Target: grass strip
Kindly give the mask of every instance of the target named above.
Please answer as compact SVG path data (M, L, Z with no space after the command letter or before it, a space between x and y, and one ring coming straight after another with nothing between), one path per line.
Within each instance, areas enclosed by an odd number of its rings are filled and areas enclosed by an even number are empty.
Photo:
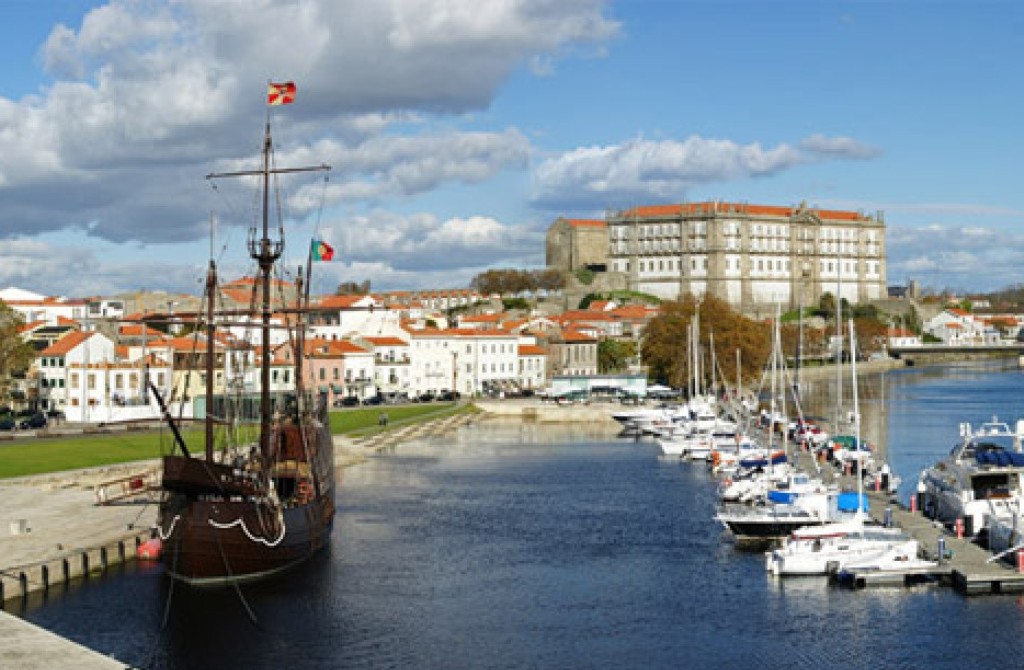
M0 479L10 478L154 459L170 451L173 439L168 429L149 431L128 431L118 430L107 433L27 438L0 442ZM480 411L472 405L438 404L406 405L343 409L330 412L330 426L333 434L363 436L395 429L402 426L431 420L454 414ZM184 441L193 449L202 442L202 431L197 429L183 430ZM381 415L387 413L388 426L378 425Z

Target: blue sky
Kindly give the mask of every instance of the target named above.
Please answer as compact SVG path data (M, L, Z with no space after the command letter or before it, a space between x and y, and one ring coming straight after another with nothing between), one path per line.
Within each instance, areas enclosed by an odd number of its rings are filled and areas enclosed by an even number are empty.
M1024 282L1020 86L1024 48L1024 7L1008 1L714 2L710 0L527 0L484 3L454 0L180 0L172 3L0 0L4 18L0 107L0 284L73 297L150 288L195 293L209 254L209 219L216 217L215 254L228 277L251 271L244 249L252 196L246 184L225 184L215 193L202 177L212 171L252 167L259 144L266 80L294 79L299 90L296 104L274 110L278 165L331 163L330 179L287 179L282 194L292 266L303 261L308 238L317 234L336 247L339 261L316 266L316 289L329 291L340 281L370 279L375 290L458 287L488 267L541 267L544 231L557 216L595 216L632 205L717 199L885 212L891 284L916 279L935 289L990 290Z

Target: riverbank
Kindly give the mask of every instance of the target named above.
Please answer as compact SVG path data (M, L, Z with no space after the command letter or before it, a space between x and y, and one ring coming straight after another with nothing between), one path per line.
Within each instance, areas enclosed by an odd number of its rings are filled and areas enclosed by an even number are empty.
M30 670L37 668L72 667L90 670L123 669L126 665L1 611L5 602L41 594L50 594L81 579L98 576L117 564L137 559L137 545L149 538L156 520L156 499L151 490L139 489L119 504L96 505L98 493L108 481L157 481L160 461L152 460L2 480L0 490L4 504L0 509L0 541L0 640L0 666ZM334 435L336 467L343 468L363 462L375 454L408 440L444 435L479 419L478 413L458 413L422 422L414 422L356 437Z
M115 564L135 559L138 545L149 538L156 519L156 496L153 487L158 483L160 461L155 459L121 464L0 480L0 496L5 501L0 510L0 592L0 603L57 587L105 570ZM334 435L336 467L345 467L363 462L372 455L407 440L442 435L477 420L480 415L475 413L457 413L429 420L390 427L361 436ZM128 494L114 504L98 505L98 498L112 490Z

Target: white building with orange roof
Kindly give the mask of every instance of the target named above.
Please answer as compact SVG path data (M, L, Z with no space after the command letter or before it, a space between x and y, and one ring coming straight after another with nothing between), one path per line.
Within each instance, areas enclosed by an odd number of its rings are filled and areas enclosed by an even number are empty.
M454 390L464 395L497 394L514 391L517 387L519 374L518 355L518 335L508 332L471 329L427 329L410 330L411 388L413 394L436 393Z
M475 315L462 315L457 318L457 327L462 328L468 328L486 330L491 330L500 328L508 315L504 313L495 312Z
M547 351L542 347L535 344L519 344L517 352L519 361L518 380L521 388L535 391L545 388L548 382L547 371Z
M373 353L374 359L374 380L377 392L392 397L402 394L407 394L411 386L410 377L411 363L409 342L399 337L385 336L367 336L354 339L356 343L362 345Z
M48 324L56 324L61 317L78 321L87 318L87 301L79 299L71 299L63 297L49 297L21 289L10 287L0 291L0 300L16 312L20 314L26 323L37 321L42 321Z
M309 328L314 337L339 340L363 335L386 336L400 336L400 311L386 307L379 299L371 295L323 296L310 306Z
M839 294L853 304L886 298L886 269L885 222L882 212L871 215L856 211L822 209L801 204L796 206L759 205L740 202L707 201L703 202L641 206L611 213L605 218L608 270L625 275L629 289L671 299L684 295L713 295L744 311L756 311L782 303L788 309L817 303L824 293Z
M124 360L117 355L117 348L111 340L100 333L76 331L67 335L40 353L30 374L37 384L36 402L41 411L62 411L68 421L88 423L135 420L153 418L160 414L155 405L149 402L145 382L147 370L151 381L166 394L170 389L171 369L168 361L152 355L145 360Z
M609 312L588 310L569 310L553 317L563 328L568 328L590 333L597 337L617 338L623 336L623 326L621 320L617 319Z
M959 308L948 308L923 323L922 331L929 334L947 344L980 344L985 342L985 325L971 313Z
M903 328L889 328L886 332L886 341L888 347L907 347L920 346L922 343L920 338L913 331Z

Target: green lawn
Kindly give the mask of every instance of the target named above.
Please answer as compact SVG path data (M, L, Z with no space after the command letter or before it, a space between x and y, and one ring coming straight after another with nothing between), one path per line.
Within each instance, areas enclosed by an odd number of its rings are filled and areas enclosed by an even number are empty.
M78 435L69 437L35 438L0 442L0 479L159 458L160 454L169 452L173 438L167 429L160 431L118 431L104 434ZM365 435L390 429L418 421L424 421L456 413L477 411L471 406L457 406L447 403L344 409L330 412L330 423L333 434ZM200 430L184 431L186 445L201 444ZM389 419L387 428L378 427L378 419L385 411Z

